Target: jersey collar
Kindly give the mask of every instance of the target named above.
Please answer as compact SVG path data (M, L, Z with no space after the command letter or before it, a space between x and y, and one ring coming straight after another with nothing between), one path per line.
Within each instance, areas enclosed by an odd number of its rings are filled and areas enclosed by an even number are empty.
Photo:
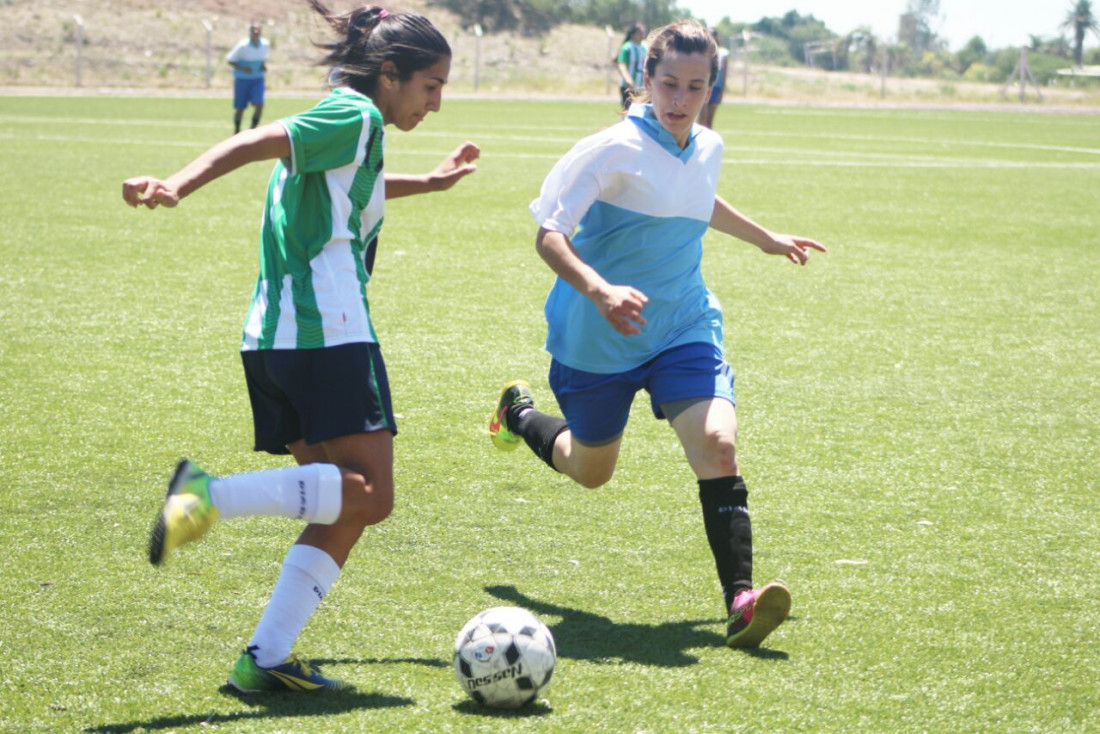
M656 118L651 103L633 103L628 111L627 118L636 125L671 155L683 162L689 161L695 150L697 134L693 131L690 136L686 147L681 149L672 134L665 129Z

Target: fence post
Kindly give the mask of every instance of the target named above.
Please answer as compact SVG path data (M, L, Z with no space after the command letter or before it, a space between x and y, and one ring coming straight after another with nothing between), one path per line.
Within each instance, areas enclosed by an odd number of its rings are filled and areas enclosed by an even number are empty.
M475 93L479 90L481 58L481 41L483 34L483 30L480 24L474 24L474 33L476 38L475 45L475 58L474 81L474 91Z
M205 30L205 56L206 60L205 85L208 89L211 85L212 73L212 43L211 39L213 27L206 19L202 19L201 22Z
M73 18L76 25L76 39L77 49L75 75L75 85L78 87L82 86L82 73L83 41L83 21L80 15L74 13Z
M743 76L743 96L748 96L749 76L750 44L751 36L747 30L743 30L742 33L743 46L742 44Z
M605 57L609 62L606 77L605 94L610 96L613 76L613 71L616 64L611 60L616 58L615 51L613 46L614 32L610 25L605 25L605 31L607 38L607 48Z
M880 85L880 99L886 97L886 82L889 71L890 57L889 47L884 44L883 49L881 74Z

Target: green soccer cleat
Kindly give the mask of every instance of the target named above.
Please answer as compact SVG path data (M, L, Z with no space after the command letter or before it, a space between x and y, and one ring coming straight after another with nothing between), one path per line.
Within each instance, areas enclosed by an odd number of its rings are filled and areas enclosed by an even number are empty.
M182 545L201 539L209 530L218 517L218 510L211 502L209 487L212 477L190 461L186 459L180 461L170 483L164 504L152 531L149 547L149 560L154 565L161 565L169 554Z
M738 594L733 602L727 624L727 633L726 644L732 648L755 648L788 617L791 605L791 596L789 591L781 582L772 582L757 590L745 590Z
M231 686L242 693L293 691L312 692L351 690L351 685L341 680L322 676L317 670L292 655L280 665L268 668L258 666L251 648L243 652L235 664L227 682Z
M506 384L502 389L497 408L490 417L489 424L489 435L494 445L499 449L507 451L514 450L520 443L520 437L511 432L508 427L507 416L508 409L514 406L526 405L533 407L534 403L534 397L529 385L526 381L516 380Z

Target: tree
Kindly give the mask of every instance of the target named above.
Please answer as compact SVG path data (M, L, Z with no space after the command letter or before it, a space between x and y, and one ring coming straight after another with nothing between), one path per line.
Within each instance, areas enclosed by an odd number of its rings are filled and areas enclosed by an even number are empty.
M974 36L967 43L957 54L958 66L959 73L965 74L972 65L984 61L988 55L989 51L983 39L979 36Z
M939 41L935 27L940 19L940 0L908 0L907 11L899 17L898 42L908 46L919 56L926 50L935 50L942 45Z
M789 55L799 62L807 63L805 52L807 43L820 42L833 42L838 40L836 35L812 15L802 15L793 10L781 17L764 17L751 27L752 32L762 35L783 39L788 45ZM832 56L831 52L829 57L831 68Z
M1061 27L1074 31L1074 62L1079 68L1083 62L1083 47L1086 34L1090 31L1100 36L1100 24L1092 11L1091 0L1077 0L1072 7Z
M429 5L435 5L451 11L462 18L464 27L471 28L476 24L484 27L487 32L492 33L508 31L519 31L525 34L532 35L544 32L560 22L552 10L535 7L531 4L520 0L429 0Z
M641 22L651 29L666 24L679 17L690 17L690 13L677 7L674 0L428 0L428 5L442 7L458 15L467 29L479 24L489 33L516 31L526 35L541 35L561 23L570 22L601 26L609 25L621 31L635 22Z

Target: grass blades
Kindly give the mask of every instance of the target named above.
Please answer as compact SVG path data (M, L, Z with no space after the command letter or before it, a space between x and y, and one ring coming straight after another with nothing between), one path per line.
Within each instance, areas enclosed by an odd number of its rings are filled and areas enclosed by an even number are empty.
M737 374L742 463L755 519L757 581L783 578L793 591L792 618L755 653L729 650L694 482L671 431L637 400L615 480L596 492L572 485L524 451L495 452L485 432L501 384L522 376L551 412L541 306L553 277L533 251L534 225L526 209L551 165L576 139L616 120L615 104L449 100L414 133L388 133L387 170L424 172L466 138L483 147L478 172L450 192L390 201L370 297L399 412L396 513L364 536L343 575L303 634L297 651L358 690L330 697L235 697L219 688L257 621L298 526L279 519L231 520L157 570L144 558L148 534L176 459L185 454L220 475L285 465L284 460L252 453L249 409L236 350L256 271L256 237L269 165L239 169L168 211L130 210L119 197L125 176L170 173L231 131L228 104L220 99L0 98L0 202L4 267L0 274L0 551L5 559L0 620L0 731L374 731L1085 731L1100 728L1096 685L1100 447L1100 212L1100 131L1093 116L728 105L716 117L727 146L720 192L742 211L770 228L816 237L831 249L801 269L714 233L706 238L705 276L725 308L727 352ZM519 714L488 713L466 699L450 672L452 639L470 615L495 604L525 605L552 627L561 657L544 701ZM307 107L312 100L276 99L264 115L271 120Z

